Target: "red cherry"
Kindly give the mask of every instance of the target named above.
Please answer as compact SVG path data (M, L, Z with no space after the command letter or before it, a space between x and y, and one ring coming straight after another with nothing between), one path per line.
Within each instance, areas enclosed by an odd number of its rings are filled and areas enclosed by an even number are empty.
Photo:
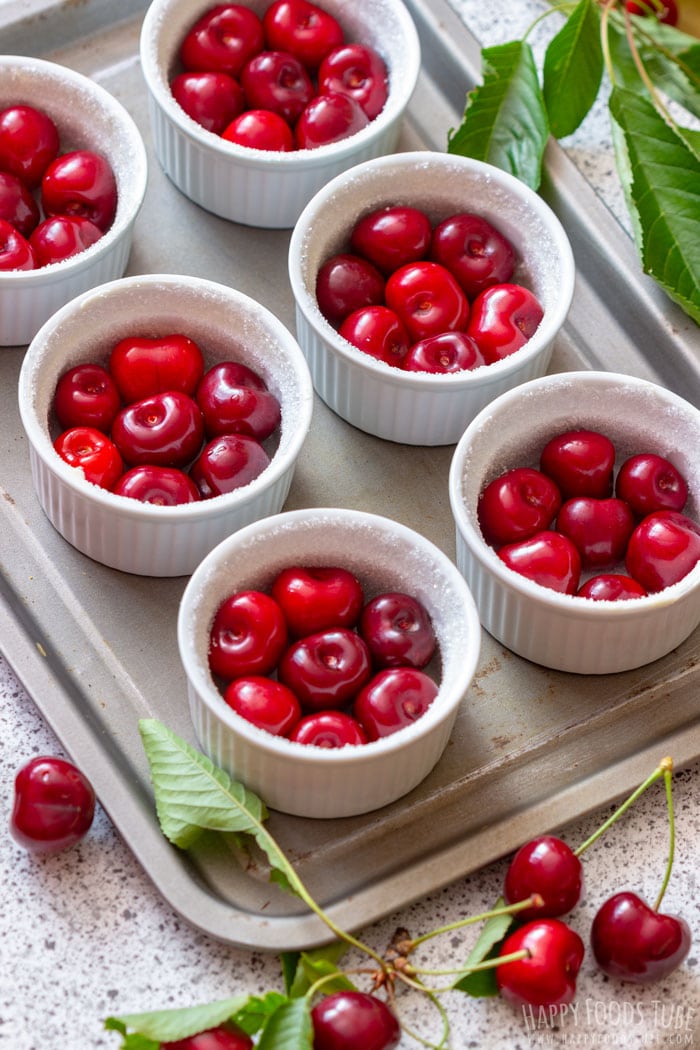
M301 637L335 627L353 627L358 621L364 601L362 585L354 574L342 567L330 566L290 566L280 571L271 585L270 592L282 609L290 632L294 637Z
M206 445L189 470L190 475L195 482L203 498L210 498L230 492L245 486L257 478L270 463L270 458L261 444L254 438L244 434L224 434L214 438Z
M274 735L287 736L298 722L302 714L300 704L292 691L280 682L265 676L250 675L237 678L229 684L223 694L225 702L243 718Z
M307 711L341 708L349 702L369 679L371 672L371 658L365 642L356 633L346 628L333 628L311 634L296 641L286 650L279 663L278 678L293 691Z
M370 120L376 118L384 107L388 96L388 74L386 66L380 55L371 46L355 43L348 43L336 48L325 56L318 71L318 89L320 94L338 92L350 95L362 108Z
M688 954L691 944L691 932L685 920L676 916L661 914L651 908L633 892L620 892L607 900L598 911L593 921L591 931L591 946L598 965L609 976L636 983L646 983L662 979L679 967Z
M295 147L294 136L290 127L283 117L269 110L257 109L243 112L226 127L222 134L222 138L244 147L268 151L291 152Z
M10 223L24 238L28 237L40 220L40 212L37 203L27 186L16 176L0 170L0 219Z
M464 330L469 316L469 303L459 284L446 268L431 261L420 260L405 265L393 272L386 282L385 293L386 305L398 315L413 341L419 340L448 331Z
M204 361L201 349L192 339L180 333L175 333L154 337L128 336L118 342L111 351L108 366L121 395L125 402L130 403L167 391L177 391L193 396L204 371Z
M60 426L65 429L78 426L89 426L108 433L121 405L120 394L112 377L105 367L92 363L86 363L71 368L59 378L53 398L53 407Z
M300 149L314 149L327 144L343 140L363 129L369 123L369 119L363 109L352 97L339 93L318 94L306 105L295 126L294 132L296 145Z
M629 576L621 574L601 574L592 577L583 584L577 592L580 597L584 597L594 600L616 601L648 596L646 590L636 581Z
M437 642L431 619L424 605L412 595L399 592L387 592L374 597L363 608L359 624L359 630L370 650L375 667L393 667L406 666L422 668L427 665L435 653Z
M320 7L306 0L275 0L267 8L263 17L263 27L268 47L278 50L286 51L296 56L310 70L316 70L324 58L331 50L344 42L344 34L342 28L334 17Z
M624 557L628 541L635 526L635 519L631 509L625 501L614 497L603 499L582 496L567 500L559 511L556 522L556 529L573 541L580 554L583 567L597 569L612 567Z
M0 111L0 169L16 176L30 189L38 186L48 165L57 155L59 148L59 134L54 121L44 112L29 105L15 105Z
M523 845L512 859L505 876L504 893L506 902L511 904L523 901L537 893L542 899L543 904L518 913L518 919L561 916L570 911L580 899L583 882L582 866L580 860L566 843L553 835L544 835Z
M236 592L223 601L216 611L210 632L209 645L209 665L213 674L227 680L250 675L267 675L275 668L287 645L287 629L282 611L277 603L266 593L254 590Z
M41 181L41 202L46 215L71 215L87 218L104 232L112 225L117 207L117 186L115 177L109 162L99 154L88 150L76 150L57 157L47 168Z
M93 821L95 806L95 794L91 784L82 772L71 763L58 757L43 756L32 759L20 768L15 777L13 810L10 819L10 831L16 842L24 848L34 853L53 853L69 848L82 839L88 831Z
M226 433L241 433L263 441L271 435L281 423L281 408L277 397L270 391L262 378L252 369L238 362L226 361L213 366L207 371L197 387L195 397L203 416L207 435L213 437Z
M516 262L515 251L510 241L485 219L472 213L458 213L445 219L437 225L433 231L430 254L431 259L445 266L456 278L471 301L488 286L510 282Z
M501 283L484 289L473 301L467 332L476 341L488 363L493 363L515 352L533 336L544 315L543 309L533 293L526 288L516 284Z
M314 1050L356 1050L360 1047L364 1050L392 1050L399 1045L401 1033L397 1018L384 1001L371 994L349 990L334 993L323 998L313 1008L311 1014L314 1035L313 1040Z
M503 544L523 540L548 527L553 523L561 505L561 496L555 483L545 474L533 468L517 467L506 471L490 482L480 494L477 509L479 525L486 542L497 547Z
M237 77L246 62L264 47L264 38L261 20L249 7L238 4L219 4L207 10L188 31L181 45L180 58L186 70L223 72Z
M234 1025L225 1024L215 1028L207 1030L181 1040L160 1043L160 1050L253 1050L254 1043L250 1037Z
M367 213L356 222L351 232L350 242L352 251L366 258L385 274L391 274L401 266L424 258L429 250L432 233L432 227L428 216L419 209L407 206L387 206Z
M122 458L115 444L102 431L89 427L75 427L61 433L54 443L54 449L61 458L70 465L81 470L86 480L103 488L111 489L125 469Z
M402 367L402 363L409 349L409 336L402 321L394 311L383 305L377 305L361 308L352 312L342 323L338 331L340 335L357 348L374 357L396 367Z
M338 325L354 311L363 307L383 304L384 294L384 278L374 265L360 256L349 253L340 253L325 261L318 271L316 282L316 297L320 311L331 324Z
M244 91L247 108L273 111L293 125L314 96L315 92L314 86L304 66L294 55L281 51L262 51L251 59L244 67L241 74L241 85Z
M575 496L585 496L605 498L613 494L613 471L615 460L615 449L611 440L605 435L596 431L582 429L567 431L557 435L548 441L541 452L540 469L556 482L565 500Z
M201 126L219 136L231 122L245 110L245 99L242 88L236 79L227 73L212 71L192 71L178 74L171 83L171 88L174 98L185 112Z
M15 227L5 219L0 218L0 271L29 270L36 268L38 264L33 247Z
M564 1006L574 999L576 991L576 978L584 956L584 945L579 935L558 918L543 918L530 921L508 936L502 945L498 955L504 956L520 951L528 952L526 957L499 965L496 969L496 978L501 996L515 1007L531 1006L552 1008Z
M197 486L185 472L176 468L157 466L148 464L133 467L124 472L113 487L113 493L157 506L174 506L198 501L201 497Z
M442 374L474 369L486 363L475 341L463 331L447 331L420 340L412 345L403 360L402 366L405 371L419 371Z
M302 717L290 734L290 740L307 745L330 749L343 747L347 745L361 746L367 743L367 737L361 725L351 715L339 710L322 710Z
M62 261L81 253L101 238L102 232L99 227L87 218L79 216L57 215L48 218L39 223L30 236L30 244L34 252L39 267Z
M652 14L662 22L674 26L678 23L678 12L675 0L664 0L661 7L658 11L653 0L648 0L638 3L633 0L627 0L626 4L626 8L629 13L634 15L645 16Z
M358 693L353 706L353 713L364 729L370 741L391 735L419 719L430 706L438 692L438 687L432 678L423 671L412 667L391 667L379 671Z
M621 466L615 482L615 492L618 497L627 501L634 512L641 517L659 510L682 511L687 500L688 488L686 481L674 465L665 458L653 453L645 453L629 457Z
M700 560L700 524L683 514L673 511L659 511L644 518L630 536L625 560L627 571L643 587L649 592L659 591L677 582L691 572Z
M580 556L574 544L566 537L554 531L544 530L527 539L502 546L497 554L505 564L515 571L541 585L562 593L575 594L578 588L580 579Z
M123 458L130 465L150 464L158 466L185 467L200 450L204 436L204 426L201 412L192 398L178 391L165 391L148 397L128 405L119 411L112 426L112 438Z

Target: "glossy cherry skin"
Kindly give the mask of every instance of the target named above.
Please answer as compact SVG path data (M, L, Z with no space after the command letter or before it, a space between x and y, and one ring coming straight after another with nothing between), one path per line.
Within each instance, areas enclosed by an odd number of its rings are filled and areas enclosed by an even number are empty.
M577 592L579 596L594 600L617 601L648 596L646 590L636 581L629 576L622 574L612 573L610 574L600 574L592 577L582 584Z
M98 241L102 236L102 231L90 219L80 216L57 215L45 219L39 223L30 236L29 242L34 252L38 266L44 266L65 260L79 254Z
M128 403L169 391L176 391L193 396L204 371L204 361L202 351L196 342L181 333L170 333L156 337L128 336L119 341L111 350L108 363L109 370L124 401Z
M270 592L282 609L291 635L298 638L334 627L355 627L363 607L364 597L362 585L355 575L345 568L337 566L289 566L279 572L271 584Z
M518 919L561 916L572 910L579 900L583 885L583 872L581 862L568 845L556 836L544 835L525 843L516 853L507 869L504 885L504 896L507 903L511 904L523 901L536 893L542 898L543 904L518 913Z
M434 680L421 669L403 666L386 668L377 672L358 693L353 705L353 714L360 723L370 741L391 735L419 719L429 707L437 695L438 687Z
M530 290L520 285L508 283L502 283L485 288L473 301L467 331L476 341L488 363L493 363L506 357L518 350L534 335L544 315L541 305Z
M54 449L63 460L73 467L81 469L86 480L103 488L111 489L124 471L124 463L117 447L103 432L91 427L75 427L62 432L54 442Z
M678 12L675 0L663 0L663 6L661 10L655 10L655 6L653 0L649 0L648 4L634 2L634 0L627 0L626 7L627 11L631 14L644 16L652 14L662 22L674 26L678 23Z
M0 112L0 169L17 176L30 190L38 186L49 163L57 156L60 145L59 134L54 121L43 111L27 105L17 105L6 108Z
M625 562L628 573L649 592L659 591L677 582L690 573L700 560L700 524L683 514L675 511L659 511L646 517L634 530L629 540Z
M0 218L9 223L24 237L28 237L40 220L40 210L34 197L25 184L16 176L0 170Z
M250 8L241 4L220 4L209 9L198 19L185 36L180 49L180 58L186 70L223 72L237 77L246 62L264 47L264 37L261 20Z
M433 231L430 254L431 259L442 264L454 275L471 301L488 286L510 282L516 264L516 254L511 242L483 217L470 213L463 212L450 216L439 223Z
M177 468L165 467L146 464L133 467L124 472L113 487L112 491L116 494L156 506L175 506L199 501L201 497L197 487L188 474Z
M212 1029L207 1030L181 1040L160 1043L161 1050L253 1050L254 1043L250 1037L234 1025L225 1024Z
M294 55L281 51L263 51L253 57L242 69L240 81L244 92L247 108L270 110L281 116L290 124L294 124L315 94L314 85L305 67Z
M244 434L223 434L210 440L189 469L190 475L197 485L203 498L211 498L231 492L248 484L260 475L270 462L270 458L261 444L254 438Z
M469 303L463 291L450 272L439 264L424 259L405 265L392 273L386 282L385 291L385 304L399 316L413 342L448 331L464 331L469 315Z
M680 917L658 913L632 892L620 892L607 900L597 912L591 927L591 946L598 965L609 976L636 983L648 983L662 979L679 967L689 952L692 938L688 924Z
M294 134L288 123L279 114L263 109L245 110L229 124L222 133L222 138L238 145L254 149L276 152L292 152L295 148Z
M287 629L282 611L274 599L262 591L248 590L235 593L223 601L216 611L210 632L208 659L212 673L227 681L243 676L268 674L274 670L288 643Z
M625 501L614 497L603 499L582 496L567 500L559 511L556 522L557 530L572 539L581 556L582 567L595 570L612 567L624 558L627 544L636 523L632 510Z
M360 723L346 712L339 710L323 710L303 716L288 736L292 740L306 745L331 749L343 747L347 745L360 746L367 743L367 737Z
M118 193L116 179L110 164L104 157L90 150L77 150L58 156L47 168L41 181L41 202L46 215L71 215L87 218L104 232L111 226L116 213Z
M477 514L479 525L486 542L495 547L529 538L538 532L550 527L561 506L561 495L555 483L542 472L530 467L517 467L506 471L488 483L480 495L477 507Z
M343 140L355 134L368 125L369 119L362 108L352 97L337 92L316 95L305 107L294 128L295 141L298 149L314 149L327 144Z
M412 344L402 362L403 369L407 371L426 372L436 374L444 374L474 369L486 363L476 342L463 331L446 331L420 340Z
M235 679L226 687L223 696L228 706L248 721L274 735L287 736L299 721L302 714L300 704L292 691L280 682L265 676L249 675Z
M497 554L505 564L515 571L541 585L562 593L575 594L579 586L581 569L580 556L574 544L566 537L554 531L546 530L535 533L531 538L502 546Z
M334 993L323 998L313 1008L311 1014L314 1033L314 1050L356 1050L360 1047L364 1050L392 1050L399 1045L401 1031L397 1018L383 1000L364 992L348 990Z
M179 74L173 80L170 86L174 97L183 110L201 126L219 136L229 124L244 111L246 103L242 87L236 79L227 73L212 71L191 71Z
M95 793L86 776L70 762L59 757L43 756L32 759L20 768L15 777L13 807L10 819L10 831L16 842L28 851L36 853L55 853L71 847L85 836L93 822L95 807Z
M108 433L115 418L121 407L121 399L115 382L108 370L96 363L85 363L71 368L60 377L57 383L53 399L53 407L59 423L63 429L79 426L91 426Z
M688 485L679 470L666 458L653 453L644 453L629 457L621 466L615 482L616 495L627 502L635 513L641 517L659 510L682 511L688 498Z
M148 464L171 467L185 467L200 450L204 437L204 426L201 412L192 398L178 391L166 391L127 405L117 415L112 426L112 438L126 463L133 465Z
M292 53L311 71L317 70L324 57L333 49L344 42L343 30L335 18L320 7L306 0L275 0L267 8L263 17L263 27L268 47Z
M401 367L410 346L410 339L403 323L396 313L385 305L378 305L360 308L354 311L343 321L338 330L340 335L357 348L386 363L395 367Z
M277 429L281 420L281 407L277 398L267 387L266 383L254 370L239 362L228 361L217 364L208 369L196 388L195 399L203 415L207 436L213 437L226 433L239 433L254 437L259 441L264 441Z
M368 645L375 667L395 667L404 666L423 668L429 663L437 648L437 641L430 616L422 602L411 595L400 592L386 592L374 597L363 608L358 629Z
M615 448L613 442L605 435L597 431L581 429L567 431L554 436L543 447L540 458L540 469L556 482L564 500L574 496L609 497L613 491L613 472L615 460Z
M383 109L388 96L388 73L384 61L375 49L367 45L355 43L348 43L336 48L323 59L318 72L319 93L339 92L350 95L362 108L370 120L374 119Z
M27 270L36 269L38 262L34 250L29 242L11 223L4 219L0 218L0 271Z
M524 949L529 953L525 958L499 965L496 969L496 978L501 996L518 1010L525 1006L554 1008L566 1005L574 999L576 991L576 980L585 952L583 941L577 933L558 918L533 919L516 930L506 938L498 954L504 956Z
M346 628L331 628L298 639L284 653L278 667L278 678L296 694L306 712L342 708L353 699L371 675L371 658L365 642L354 632Z
M405 264L423 259L427 254L431 243L432 228L429 218L422 210L408 206L388 206L371 211L358 220L351 231L350 242L352 251L367 259L387 276Z
M385 279L377 268L366 259L351 253L340 253L325 261L319 269L316 281L316 297L319 308L324 317L333 325L338 325L354 311L363 307L383 304Z

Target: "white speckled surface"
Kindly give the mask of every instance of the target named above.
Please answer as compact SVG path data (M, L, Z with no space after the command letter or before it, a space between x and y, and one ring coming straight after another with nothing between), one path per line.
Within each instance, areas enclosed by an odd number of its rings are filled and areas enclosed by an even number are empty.
M100 808L89 836L70 852L42 859L32 858L17 847L6 831L16 767L35 755L65 753L4 662L0 659L0 797L2 830L0 834L0 1047L10 1050L91 1050L118 1046L118 1037L102 1030L106 1015L204 1002L242 992L260 993L280 986L277 958L230 948L188 927L159 896ZM684 967L666 981L641 989L607 980L596 969L588 953L581 971L577 1004L557 1030L529 1030L524 1019L499 1000L471 1000L455 992L444 1000L452 1025L451 1050L520 1050L542 1046L653 1048L700 1045L700 928L698 872L700 865L700 761L675 775L677 857L663 910L684 914L696 939ZM663 874L667 848L667 823L663 792L657 786L585 856L586 892L570 920L585 938L597 906L612 893L628 887L653 901ZM362 932L365 939L381 951L398 924L415 934L489 907L500 893L506 861L501 861ZM451 0L482 42L494 43L513 38L547 5L529 0ZM601 107L565 146L625 224L607 139L607 119ZM467 930L427 946L420 959L435 968L463 961L477 933ZM410 994L399 1000L405 1021L437 1043L439 1035L435 1012ZM612 806L559 832L574 846L588 836L611 810ZM405 1036L401 1050L420 1045Z

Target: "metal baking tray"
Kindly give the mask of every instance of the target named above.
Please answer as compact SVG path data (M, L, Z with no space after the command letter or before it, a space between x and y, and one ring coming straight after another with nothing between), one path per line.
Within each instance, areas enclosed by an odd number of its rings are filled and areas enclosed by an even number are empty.
M554 828L632 789L667 752L679 767L700 756L700 630L671 655L639 671L598 678L551 672L514 656L485 634L479 668L444 756L430 776L411 794L383 810L358 818L319 822L272 813L269 826L313 893L337 922L350 930L367 924L506 853L532 834ZM239 855L223 836L210 836L186 854L172 848L159 832L137 720L153 715L195 743L176 646L175 621L184 579L158 580L128 576L94 563L66 544L43 516L31 488L28 453L16 406L16 384L24 347L1 351L0 648L45 718L94 784L104 808L164 898L192 925L225 942L272 951L308 947L328 940L328 930L296 900L269 884L264 866ZM66 1L28 19L0 26L0 46L5 52L41 54L93 77L120 99L138 122L150 152L149 188L136 231L129 272L189 273L228 283L263 301L294 331L293 302L285 271L289 232L252 229L225 222L189 203L165 178L151 150L145 91L138 60L138 38L145 2L94 0L75 5ZM640 272L630 240L560 148L549 149L543 194L560 216L570 236L578 265L576 292L568 323L557 342L552 369L605 368L656 380L696 402L700 393L700 331ZM286 507L353 506L391 516L421 532L454 558L454 533L446 489L452 448L414 448L383 442L348 426L317 401L311 431L300 460ZM447 131L460 120L466 92L479 75L479 45L444 0L407 0L421 37L425 65L405 127L402 148L446 149Z

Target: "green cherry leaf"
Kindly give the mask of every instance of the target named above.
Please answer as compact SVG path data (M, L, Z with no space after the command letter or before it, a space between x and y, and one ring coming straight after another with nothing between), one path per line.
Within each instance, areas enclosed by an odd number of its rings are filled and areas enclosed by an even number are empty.
M293 980L288 993L291 999L302 996L322 978L329 978L323 982L324 994L342 990L352 990L356 987L338 968L337 964L348 948L341 942L334 942L324 947L300 953Z
M600 35L600 18L597 6L592 0L581 0L560 30L552 39L546 50L543 68L543 94L548 114L550 131L557 138L565 137L576 130L592 106L598 94L602 78L604 64Z
M157 1050L159 1043L183 1039L202 1031L219 1026L226 1021L235 1018L238 1013L246 1007L249 997L244 995L207 1004L183 1008L155 1011L111 1017L105 1021L105 1029L118 1031L125 1035L130 1028L132 1032L123 1045L124 1050Z
M306 998L286 999L268 1019L262 1031L256 1050L313 1050L313 1029L310 1011L310 1004Z
M614 88L610 100L610 113L617 128L614 136L622 182L633 219L633 230L643 268L691 318L700 324L700 237L700 161L688 142L664 121L647 98L621 88Z
M532 50L525 41L514 41L482 50L483 83L469 93L462 123L459 128L449 133L447 151L452 154L462 155L485 161L511 173L535 190L540 186L543 156L549 133L548 120Z
M506 914L492 917L485 922L480 934L465 963L465 971L485 961L496 957L503 941L514 920L512 915ZM495 968L478 971L466 972L454 982L454 988L476 998L499 995L496 981ZM501 896L493 908L505 907L505 901Z

